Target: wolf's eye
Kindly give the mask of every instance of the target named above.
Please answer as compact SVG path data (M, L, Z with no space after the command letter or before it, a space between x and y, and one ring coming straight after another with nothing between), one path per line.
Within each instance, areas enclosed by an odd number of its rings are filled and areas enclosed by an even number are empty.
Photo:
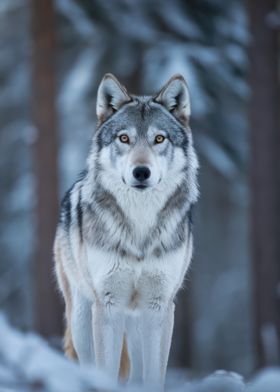
M162 143L165 139L166 138L162 135L157 135L155 138L155 143L158 144Z
M119 136L119 140L123 143L129 144L129 139L128 135L124 134L123 134Z

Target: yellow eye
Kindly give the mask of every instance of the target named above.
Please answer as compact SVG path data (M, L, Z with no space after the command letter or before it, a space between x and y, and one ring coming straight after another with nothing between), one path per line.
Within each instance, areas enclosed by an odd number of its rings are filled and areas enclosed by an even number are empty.
M128 135L124 134L123 134L119 136L119 140L123 143L129 144L129 139Z
M165 139L166 138L162 135L157 135L155 138L155 143L158 144L162 143Z

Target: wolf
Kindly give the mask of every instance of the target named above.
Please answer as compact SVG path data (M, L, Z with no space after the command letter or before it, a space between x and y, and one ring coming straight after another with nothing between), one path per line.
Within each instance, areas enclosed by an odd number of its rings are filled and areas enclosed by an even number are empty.
M77 357L81 364L92 364L105 371L113 380L124 376L131 382L163 388L172 336L174 319L174 299L184 279L192 258L193 242L191 211L198 197L197 173L198 161L194 148L189 124L191 111L189 91L186 81L181 75L174 75L158 93L152 96L137 96L129 94L124 86L111 74L106 74L98 87L96 108L97 124L87 161L86 170L66 194L62 202L61 213L54 244L55 268L58 284L65 302L66 327L65 344L66 353L71 357Z

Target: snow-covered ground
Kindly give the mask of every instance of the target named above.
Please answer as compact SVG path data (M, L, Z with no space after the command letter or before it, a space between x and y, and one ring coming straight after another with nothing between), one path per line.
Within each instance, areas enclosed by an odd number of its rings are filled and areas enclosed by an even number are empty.
M63 355L51 348L43 339L32 333L25 334L10 327L2 315L0 321L0 392L16 391L67 392L86 392L96 388L111 391L144 391L140 387L116 385L101 372L93 368L81 368L75 363L66 359ZM176 392L280 392L280 369L264 369L246 384L239 374L219 370L209 376L199 380L188 381L176 371L169 371L166 390Z

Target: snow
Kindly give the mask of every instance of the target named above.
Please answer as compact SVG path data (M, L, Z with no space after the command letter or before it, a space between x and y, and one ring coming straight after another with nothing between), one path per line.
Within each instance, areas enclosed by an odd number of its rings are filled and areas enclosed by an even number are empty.
M10 326L1 314L0 319L0 391L30 391L37 389L43 392L77 392L88 391L94 388L102 388L102 390L134 392L148 390L138 387L117 385L113 382L103 373L93 367L85 367L81 368L78 364L67 359L60 353L51 348L43 339L33 333L25 334L16 330ZM167 390L171 392L280 392L280 368L271 368L260 372L246 385L242 377L237 373L220 370L202 379L187 381L183 379L179 386L176 372L170 373Z
M213 374L207 377L200 381L195 381L190 384L190 392L240 392L245 391L245 385L241 376L232 372L218 371Z
M278 368L268 368L270 369L263 370L256 375L251 384L248 385L247 392L279 392L280 390L280 369Z
M69 392L87 391L91 388L98 388L111 389L116 387L104 374L95 369L81 368L75 363L68 360L62 355L49 347L43 339L32 333L24 334L11 328L2 316L0 319L0 388L4 385L12 385L14 390L22 390L23 384L27 391L32 390L34 385L40 385L42 391ZM19 388L15 387L17 384Z

